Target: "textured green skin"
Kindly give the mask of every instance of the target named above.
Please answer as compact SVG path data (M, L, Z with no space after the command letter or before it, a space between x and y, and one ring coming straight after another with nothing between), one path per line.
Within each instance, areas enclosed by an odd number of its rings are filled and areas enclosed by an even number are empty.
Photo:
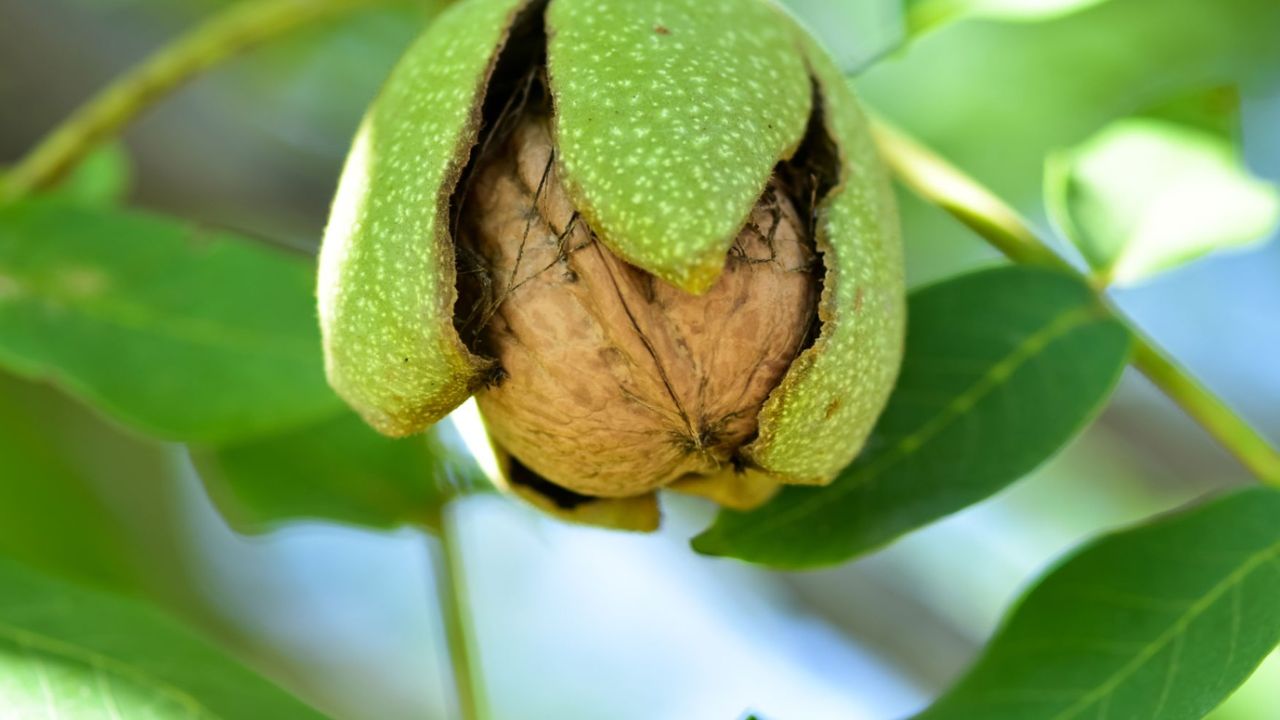
M468 353L451 323L456 293L453 247L447 222L448 202L477 135L478 113L492 65L514 17L527 0L469 0L442 14L400 61L364 119L343 173L321 251L318 295L328 378L335 390L380 432L397 436L422 431L468 398L484 373L486 362Z
M547 12L550 68L561 168L576 205L610 248L633 263L691 292L706 290L721 272L727 252L778 162L791 156L803 138L811 112L814 81L824 99L822 120L841 153L840 184L821 206L817 244L827 269L820 309L823 330L815 345L797 359L760 414L758 438L744 450L756 465L786 483L826 483L854 458L867 438L892 389L901 360L905 315L901 241L894 198L863 116L840 71L811 37L777 7L761 0L552 0ZM336 389L380 431L398 435L423 429L465 400L485 370L483 361L467 353L451 323L456 294L452 245L443 213L476 136L476 118L488 72L520 0L467 0L440 18L407 54L365 120L343 178L321 259L320 302L329 377Z
M905 287L900 223L888 174L877 154L864 116L840 69L804 29L794 25L797 41L803 48L824 100L824 125L841 153L841 184L822 202L816 242L827 270L819 312L823 330L814 345L797 359L760 413L758 439L743 450L752 461L784 482L826 484L857 455L887 402L901 364L905 334Z
M611 250L632 264L695 294L709 289L723 269L728 250L780 159L790 156L802 140L811 111L811 82L786 20L774 6L759 0L553 0L547 14L549 71L556 104L556 139L563 178L576 207Z

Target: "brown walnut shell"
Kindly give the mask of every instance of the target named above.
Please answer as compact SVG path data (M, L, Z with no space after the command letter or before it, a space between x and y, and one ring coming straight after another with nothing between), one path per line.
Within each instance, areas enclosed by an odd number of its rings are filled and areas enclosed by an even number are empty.
M699 493L717 476L731 479L741 459L737 452L755 437L760 410L802 349L815 324L821 269L804 224L781 182L771 181L730 251L724 271L710 291L694 296L624 262L599 241L569 200L559 178L548 117L524 116L499 148L492 149L474 169L459 226L460 329L478 353L496 359L501 370L494 382L477 393L478 404L496 443L526 467L561 488L591 497L622 498L646 494L680 480Z

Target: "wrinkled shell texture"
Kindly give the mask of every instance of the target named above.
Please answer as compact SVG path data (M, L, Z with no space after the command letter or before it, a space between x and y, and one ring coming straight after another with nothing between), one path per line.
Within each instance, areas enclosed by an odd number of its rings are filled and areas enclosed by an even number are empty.
M815 317L819 268L796 210L781 188L770 184L730 249L718 282L704 295L691 295L623 261L597 240L566 195L555 165L548 118L527 117L490 161L475 170L459 238L474 266L463 265L461 276L479 287L478 321L485 321L478 350L499 360L504 380L477 393L480 407L497 442L548 481L581 494L602 497L624 497L651 491L687 476L713 475L730 469L736 451L755 434L760 407L794 361Z

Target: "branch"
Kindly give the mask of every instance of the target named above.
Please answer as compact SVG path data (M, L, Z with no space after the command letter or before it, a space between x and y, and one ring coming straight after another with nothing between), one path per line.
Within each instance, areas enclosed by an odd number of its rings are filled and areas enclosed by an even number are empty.
M464 565L461 549L455 500L445 505L427 538L436 582L435 593L440 609L453 682L455 711L459 720L482 720L488 716L481 670L477 660L478 655L469 618L470 603L468 599Z
M1069 272L1088 282L1088 278L1054 251L1015 210L978 182L914 139L881 118L872 120L872 131L883 157L900 180L921 198L944 209L1015 262L1052 267ZM1100 288L1091 284L1101 303L1107 306L1114 317L1129 328L1136 341L1132 364L1193 418L1264 484L1280 487L1280 452L1218 397L1208 390L1141 333L1133 322L1110 304Z
M364 7L385 4L386 0L243 0L171 42L119 77L79 108L45 137L0 179L0 202L10 201L51 186L103 142L113 137L148 108L206 70L254 47L305 25Z

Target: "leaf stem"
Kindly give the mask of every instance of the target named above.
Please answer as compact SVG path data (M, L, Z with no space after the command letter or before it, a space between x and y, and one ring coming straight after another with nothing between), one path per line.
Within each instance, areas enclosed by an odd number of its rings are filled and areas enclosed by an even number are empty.
M1153 343L1139 332L1134 330L1135 341L1133 365L1180 405L1264 484L1280 487L1280 452L1217 396L1181 368Z
M117 78L76 110L48 134L0 179L0 202L10 201L51 186L100 144L114 136L150 106L209 68L260 44L308 24L387 0L245 0L216 15L172 41Z
M482 674L474 659L476 655L468 624L467 611L470 606L466 590L465 566L459 545L456 499L440 509L439 517L433 528L435 535L427 535L436 582L436 597L439 604L453 680L456 715L460 720L483 720L488 714L485 707Z
M921 198L945 210L1015 262L1058 268L1076 275L1089 284L1114 317L1129 328L1134 338L1132 364L1193 418L1263 484L1280 487L1280 451L1221 400L1172 360L1136 327L1135 323L1106 301L1104 291L1052 249L1015 210L988 189L936 153L885 120L877 117L872 119L872 131L883 157L900 180Z

